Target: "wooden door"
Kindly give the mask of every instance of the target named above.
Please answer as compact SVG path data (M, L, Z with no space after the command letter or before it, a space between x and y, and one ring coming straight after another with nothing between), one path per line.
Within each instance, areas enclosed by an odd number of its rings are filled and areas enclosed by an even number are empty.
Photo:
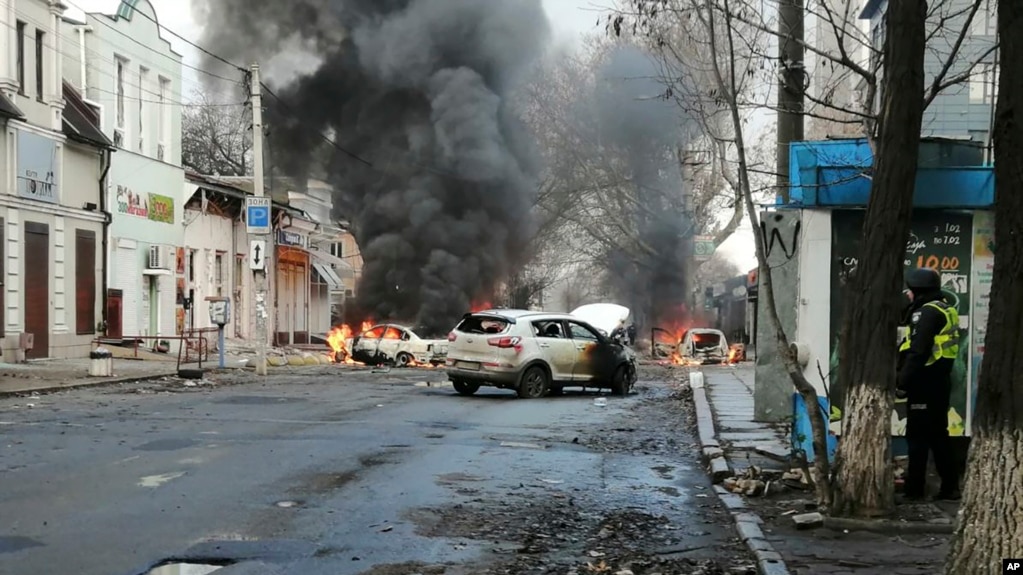
M44 358L49 356L49 336L50 332L49 303L49 272L51 259L49 255L49 225L32 222L25 222L25 262L32 262L24 266L25 274L23 295L25 303L25 332L34 334L34 347L27 354L27 358Z
M123 322L122 318L123 300L123 291L119 289L108 289L106 303L106 337L111 339L118 340L123 338Z

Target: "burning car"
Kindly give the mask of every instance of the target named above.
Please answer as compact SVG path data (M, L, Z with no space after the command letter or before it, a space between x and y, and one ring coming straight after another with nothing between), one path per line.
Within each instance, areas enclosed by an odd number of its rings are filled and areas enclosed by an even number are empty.
M684 361L701 364L728 363L732 361L732 353L725 336L720 330L704 328L693 328L687 330L677 348L678 354Z
M448 350L448 340L421 338L412 328L394 324L379 324L370 327L352 339L350 349L351 357L354 361L369 364L392 364L402 367L418 365L438 365L444 363Z

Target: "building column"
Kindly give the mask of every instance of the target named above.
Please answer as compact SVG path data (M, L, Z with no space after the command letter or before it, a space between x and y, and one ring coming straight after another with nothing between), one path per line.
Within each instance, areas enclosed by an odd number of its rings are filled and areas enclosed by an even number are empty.
M62 88L63 82L61 49L62 51L61 33L61 17L66 7L58 0L50 0L49 8L50 16L50 41L52 49L44 52L45 66L50 72L44 80L44 89L45 99L51 110L51 129L60 132L62 128L62 111L64 107L63 92Z

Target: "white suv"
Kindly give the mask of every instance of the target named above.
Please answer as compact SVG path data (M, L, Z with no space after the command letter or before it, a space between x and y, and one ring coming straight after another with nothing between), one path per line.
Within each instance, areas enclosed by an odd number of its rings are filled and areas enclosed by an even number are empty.
M590 324L573 315L519 310L489 310L465 315L448 337L449 343L445 369L456 391L463 395L472 395L483 385L516 390L520 398L539 398L549 393L558 394L565 387L609 388L619 395L627 395L636 381L637 371L635 354L624 346L613 342Z

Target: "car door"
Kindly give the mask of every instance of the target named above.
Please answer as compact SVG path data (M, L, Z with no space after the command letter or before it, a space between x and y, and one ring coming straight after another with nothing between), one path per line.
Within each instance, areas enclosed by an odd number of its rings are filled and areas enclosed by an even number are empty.
M580 382L586 382L598 379L606 379L610 377L607 364L608 344L594 329L579 322L569 321L568 326L576 356L574 365L573 380Z
M541 355L551 368L553 379L557 381L571 381L573 377L573 371L577 353L574 342L568 337L563 320L538 320L531 323Z
M388 325L385 330L379 345L379 351L389 359L394 360L406 334L402 328L392 325Z

